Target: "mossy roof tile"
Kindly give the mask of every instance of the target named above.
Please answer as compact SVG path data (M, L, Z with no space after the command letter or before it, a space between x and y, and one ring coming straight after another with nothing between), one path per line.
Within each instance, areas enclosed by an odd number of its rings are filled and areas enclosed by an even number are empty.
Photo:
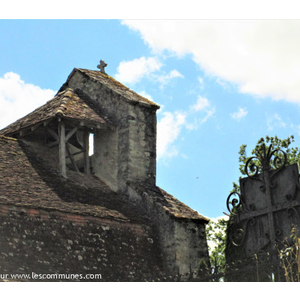
M0 203L43 209L51 211L54 210L71 213L98 217L112 219L124 222L134 222L143 223L146 221L126 201L122 200L122 195L114 192L105 184L99 179L91 175L83 175L76 172L68 171L68 178L66 179L59 175L58 171L53 165L53 159L51 155L47 155L47 148L41 144L33 143L2 136L0 136ZM140 184L129 184L139 193L161 204L164 210L171 216L178 219L188 219L207 223L209 219L203 216L160 188L138 185Z
M48 101L48 102L27 115L8 126L0 131L0 134L4 135L11 134L15 133L22 129L26 128L56 117L59 117L67 119L71 119L79 122L83 121L95 126L99 124L106 126L112 126L112 124L105 116L101 116L101 112L94 107L85 99L84 101L72 88L68 88L58 93L53 99Z
M91 175L83 175L76 172L69 171L67 180L60 176L58 172L53 166L52 158L45 155L47 149L35 144L3 136L0 136L0 203L33 208L39 208L50 211L54 210L64 212L116 220L120 222L134 222L143 223L143 219L141 219L135 211L128 207L119 194L115 193L105 184L99 179Z
M184 219L193 220L197 222L201 222L208 223L210 219L200 214L183 203L173 196L162 189L158 187L154 186L143 185L135 183L128 183L133 189L146 198L149 197L154 201L155 201L161 205L167 214L174 218L179 219Z

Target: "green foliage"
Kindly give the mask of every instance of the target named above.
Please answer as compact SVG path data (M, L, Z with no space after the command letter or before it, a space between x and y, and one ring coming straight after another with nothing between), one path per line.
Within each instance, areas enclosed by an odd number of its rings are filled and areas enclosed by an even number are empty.
M245 167L247 162L250 157L256 156L257 152L263 151L263 145L266 144L272 145L272 150L282 150L286 153L287 157L287 165L289 165L300 162L300 151L298 147L290 148L290 146L294 141L294 136L292 135L285 139L279 139L277 136L273 137L266 136L265 138L260 138L257 143L255 147L251 152L251 154L248 158L247 153L247 145L244 144L240 146L239 155L239 169L242 175L246 175ZM239 185L233 181L233 188L232 192L239 192L240 190ZM277 152L277 157L283 158L283 154L281 152ZM252 162L259 168L261 167L257 160ZM274 166L274 158L271 162L271 166L275 167ZM266 151L269 149L267 145Z
M225 266L226 262L225 257L226 235L225 232L227 227L227 223L228 221L224 219L218 219L217 222L211 221L209 223L206 227L206 233L209 246L210 260L211 266L213 267L217 267L220 272L224 271ZM210 244L212 243L214 244L213 248Z
M291 232L290 240L286 238L283 242L283 246L282 249L278 250L279 252L281 267L283 268L285 277L287 282L300 282L300 241L299 234L297 229L294 225Z

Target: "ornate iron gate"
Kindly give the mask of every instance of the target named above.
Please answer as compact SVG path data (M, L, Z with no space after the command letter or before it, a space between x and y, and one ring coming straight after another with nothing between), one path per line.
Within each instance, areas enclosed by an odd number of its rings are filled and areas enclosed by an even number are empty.
M268 148L264 144L260 152L256 152L256 156L249 159L246 164L245 169L247 177L240 180L240 193L234 192L229 195L227 201L227 207L231 214L231 216L227 232L228 237L226 255L227 263L231 264L240 260L254 260L257 262L253 266L252 275L250 271L244 278L228 278L228 280L239 281L253 281L253 274L260 281L283 281L284 277L280 263L279 255L280 251L283 247L283 241L290 238L293 227L300 225L300 196L299 173L297 164L291 165L286 167L287 159L286 153L281 150L272 150L272 144Z

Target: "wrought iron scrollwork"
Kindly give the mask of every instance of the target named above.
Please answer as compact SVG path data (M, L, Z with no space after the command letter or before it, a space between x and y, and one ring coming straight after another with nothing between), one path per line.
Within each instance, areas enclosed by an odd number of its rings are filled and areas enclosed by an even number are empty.
M290 193L286 195L286 199L290 201L291 200L295 200L299 191L300 191L300 176L298 173L297 175L295 171L293 171L293 174L296 179L295 182L295 188L293 194L290 194Z
M278 172L284 168L287 162L287 156L284 151L280 149L276 149L272 151L272 144L268 147L268 151L263 143L261 150L255 152L256 156L250 157L246 163L245 168L245 172L249 178L261 181L264 183L260 188L263 193L266 189L266 184L267 184L271 187L269 188L273 188L277 185L273 182L271 180ZM270 175L269 181L266 183L264 176L256 176L261 172L270 171L273 170L273 171ZM258 162L256 163L254 162L255 158Z
M230 193L227 199L227 208L230 213L236 213L237 208L241 207L242 201L242 197L240 193L236 192L231 192L233 193ZM233 195L237 195L238 198L234 197L232 198ZM232 206L231 208L229 207Z
M266 151L266 147L264 143L261 150L255 152L256 156L252 157L249 158L245 166L245 173L246 173L248 177L253 178L260 172L258 171L268 171L272 169L276 169L276 173L285 167L287 161L287 157L286 153L282 150L280 149L276 149L272 151L272 143L268 148ZM258 159L259 164L255 164L253 161L254 159ZM276 157L272 160L273 155L274 156ZM271 175L274 176L275 174ZM281 153L282 155L279 154Z
M230 231L229 238L230 242L235 246L238 247L242 246L243 243L245 239L245 230L241 227L236 226Z
M283 155L284 160L283 158L282 160L282 157L278 156L276 156L273 163L275 168L275 169L279 169L283 168L286 164L287 160L287 156L285 152L283 150L279 149L275 150L271 153L271 156L275 154L276 153L280 153L280 151Z
M254 211L255 209L255 205L253 204L246 204L242 195L238 192L233 192L231 193L230 193L227 199L227 208L231 215L232 214L236 214L242 211L242 209L248 211ZM236 197L234 197L232 196L236 195Z
M234 246L239 247L243 245L245 240L248 229L248 225L254 226L255 224L255 219L253 218L248 218L244 224L239 223L233 224L230 231L229 238L230 241Z
M259 157L255 156L250 158L249 158L245 166L245 172L247 176L253 178L257 175L258 175L259 171L260 171L260 167L252 161L256 159L260 162L260 161Z
M260 250L255 254L254 255L257 261L258 262L262 263L266 262L270 260L270 253L266 251L261 249L262 250Z
M286 211L288 215L288 216L290 219L293 215L297 217L295 218L299 221L300 221L300 217L295 207L291 207L286 210Z

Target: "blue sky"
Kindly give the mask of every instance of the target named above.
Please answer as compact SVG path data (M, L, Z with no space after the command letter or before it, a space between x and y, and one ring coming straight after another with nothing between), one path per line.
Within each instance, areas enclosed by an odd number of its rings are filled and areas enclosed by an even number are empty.
M0 128L6 126L49 100L66 80L74 67L96 70L101 58L108 64L106 72L130 88L159 104L161 108L158 112L158 140L157 185L205 216L215 218L226 212L226 199L232 188L232 182L238 180L239 174L238 152L240 145L247 144L250 151L259 139L267 135L285 138L291 135L295 136L294 146L300 146L300 21L283 20L279 21L211 20L133 20L109 20L0 20Z

